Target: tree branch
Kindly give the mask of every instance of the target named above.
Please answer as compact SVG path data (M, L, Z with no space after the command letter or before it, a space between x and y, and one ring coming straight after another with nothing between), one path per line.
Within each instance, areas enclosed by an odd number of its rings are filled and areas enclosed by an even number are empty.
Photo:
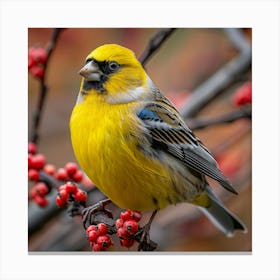
M218 71L196 89L195 89L190 97L181 111L181 114L186 118L193 116L210 101L216 97L220 93L230 84L234 81L239 74L247 70L251 63L251 48L250 44L247 39L243 33L240 29L232 28L224 29L227 35L234 45L240 52L239 56L235 58Z
M47 59L43 66L44 70L44 74L40 80L40 88L39 92L40 92L36 110L34 114L32 127L31 132L31 136L30 138L32 143L37 143L39 138L39 132L38 132L41 121L43 108L44 106L47 95L48 88L45 81L47 67L52 53L55 47L60 33L63 29L61 28L55 28L53 31L51 38L49 42L46 47L47 57Z
M169 28L167 29L159 30L150 40L148 45L144 52L141 56L139 60L142 63L143 67L152 56L160 47L165 40L177 29L173 28Z
M211 118L191 119L188 120L188 124L190 128L190 129L194 130L198 129L202 129L206 127L227 123L230 123L234 121L242 118L246 118L251 119L252 113L252 111L251 106L244 106L232 112L219 116Z
M57 180L57 179L41 170L40 175L39 182L44 182L51 190L48 195L49 203L48 207L43 209L39 208L35 203L30 203L28 211L28 232L30 236L42 227L41 226L45 224L50 218L54 216L58 213L65 210L63 208L59 208L56 203L55 199L57 195L57 190L61 185L65 183L65 182ZM87 201L94 203L98 202L96 200L104 199L105 196L96 188L90 188L90 189L86 187L79 183L79 188L87 192L89 196Z

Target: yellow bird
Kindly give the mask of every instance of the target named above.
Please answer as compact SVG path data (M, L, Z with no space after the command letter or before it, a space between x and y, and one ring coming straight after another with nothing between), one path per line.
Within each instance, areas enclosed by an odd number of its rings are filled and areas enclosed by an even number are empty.
M142 211L162 209L168 205L186 202L199 206L215 225L227 235L232 236L235 229L246 231L244 224L227 209L212 191L206 180L206 175L218 181L223 187L232 192L236 193L231 184L221 172L214 158L207 149L188 127L174 106L161 92L155 85L145 71L131 50L115 44L106 44L95 49L87 56L85 65L80 71L82 79L76 105L73 110L70 121L71 138L74 152L79 164L88 176L107 197L119 207Z

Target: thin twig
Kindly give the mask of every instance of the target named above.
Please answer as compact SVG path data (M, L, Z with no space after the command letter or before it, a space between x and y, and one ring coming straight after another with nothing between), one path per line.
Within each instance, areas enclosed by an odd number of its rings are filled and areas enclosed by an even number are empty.
M242 107L229 113L219 116L211 118L201 119L189 119L188 122L189 127L193 130L202 129L209 126L218 125L226 123L230 123L234 121L242 118L246 118L251 119L252 115L252 110L250 106L244 106Z
M39 135L39 128L41 121L43 109L47 95L48 88L45 81L47 68L51 55L55 47L60 33L63 29L61 28L55 28L53 31L51 38L46 47L47 57L47 59L43 66L44 70L44 74L40 80L40 88L39 92L40 92L36 110L34 114L32 127L31 132L31 142L36 143L38 143Z
M149 43L144 52L141 56L139 60L142 63L143 67L152 56L160 47L165 40L177 29L173 28L167 28L169 29L164 29L159 31L150 39Z

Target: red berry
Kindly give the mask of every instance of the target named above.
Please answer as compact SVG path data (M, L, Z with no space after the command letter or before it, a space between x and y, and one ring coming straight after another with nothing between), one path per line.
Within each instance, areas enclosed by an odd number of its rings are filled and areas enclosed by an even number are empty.
M28 154L28 169L33 168L33 155L32 154Z
M31 142L29 142L28 145L28 153L32 154L36 154L37 150L37 145L35 143Z
M87 197L87 193L84 191L80 189L78 189L75 194L74 197L75 195L75 200L81 202L82 202L86 201Z
M111 244L111 239L109 235L102 235L98 237L96 241L97 244L105 249L107 249Z
M142 213L139 211L135 211L137 210L133 211L133 219L137 222L139 222L140 221L142 217Z
M28 56L28 70L31 70L29 69L36 65L36 61L34 57L30 56Z
M81 170L77 170L72 176L72 179L76 182L81 182L83 178L83 172Z
M46 197L43 197L39 195L37 195L33 198L36 204L41 207L46 207L48 204L48 199L47 201Z
M38 171L35 169L29 169L28 172L28 178L29 180L38 181L40 176Z
M64 200L58 195L56 197L56 203L59 207L63 207L67 205L67 202Z
M96 231L96 226L94 225L89 225L91 226L87 227L86 231L87 235L90 231Z
M251 82L247 82L244 84L236 90L236 91L233 98L233 103L238 106L243 105L247 103L252 103L252 86Z
M125 221L133 218L133 212L129 209L128 208L125 212L121 212L120 217L123 221Z
M59 195L60 196L62 200L67 201L69 196L68 192L64 189L63 189L59 190L58 196Z
M38 195L43 196L45 196L49 191L49 189L45 183L41 182L37 183L34 186L34 187L36 190L38 194Z
M105 235L107 232L107 228L106 224L102 223L100 223L96 226L99 237L101 235Z
M128 220L124 222L123 227L131 234L133 234L137 232L138 230L138 223L134 220Z
M58 192L62 191L60 190L65 190L66 192L66 185L65 184L61 185L58 189Z
M33 186L30 190L30 194L29 192L31 198L34 199L36 195L37 196L38 195L36 190Z
M46 166L45 164L44 170L46 173L52 176L55 174L55 166L51 164L47 164Z
M30 68L30 72L34 77L38 78L42 78L44 75L44 68L42 66L38 66L36 65Z
M117 231L117 235L121 238L127 238L129 236L129 232L123 227L119 228Z
M78 167L76 163L72 162L68 162L65 166L65 169L68 175L71 176L75 174L78 170Z
M66 186L65 188L67 192L73 194L77 192L78 188L76 184L71 182L68 182L64 185Z
M100 251L104 250L101 246L96 243L93 243L92 248L93 251Z
M42 169L44 166L46 162L45 156L42 154L37 154L33 156L33 167L38 170Z
M121 245L128 248L132 246L134 243L134 239L121 239L120 241Z
M35 61L38 65L39 63L44 64L47 60L47 53L45 49L41 47L31 47L28 52L28 57L31 61Z
M96 242L96 241L98 237L99 236L97 232L92 230L93 231L89 231L87 235L88 236L88 240L91 242Z
M121 219L117 219L115 222L116 228L118 229L122 227L124 223L125 222Z
M63 168L59 168L57 171L56 175L55 176L57 180L66 181L68 179L68 175L65 169Z

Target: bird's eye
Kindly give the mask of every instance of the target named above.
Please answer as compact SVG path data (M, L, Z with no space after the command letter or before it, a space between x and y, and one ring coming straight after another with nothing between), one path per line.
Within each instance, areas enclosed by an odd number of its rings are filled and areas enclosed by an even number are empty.
M109 62L109 67L110 71L115 72L119 67L120 66L117 62L113 61L111 62Z

